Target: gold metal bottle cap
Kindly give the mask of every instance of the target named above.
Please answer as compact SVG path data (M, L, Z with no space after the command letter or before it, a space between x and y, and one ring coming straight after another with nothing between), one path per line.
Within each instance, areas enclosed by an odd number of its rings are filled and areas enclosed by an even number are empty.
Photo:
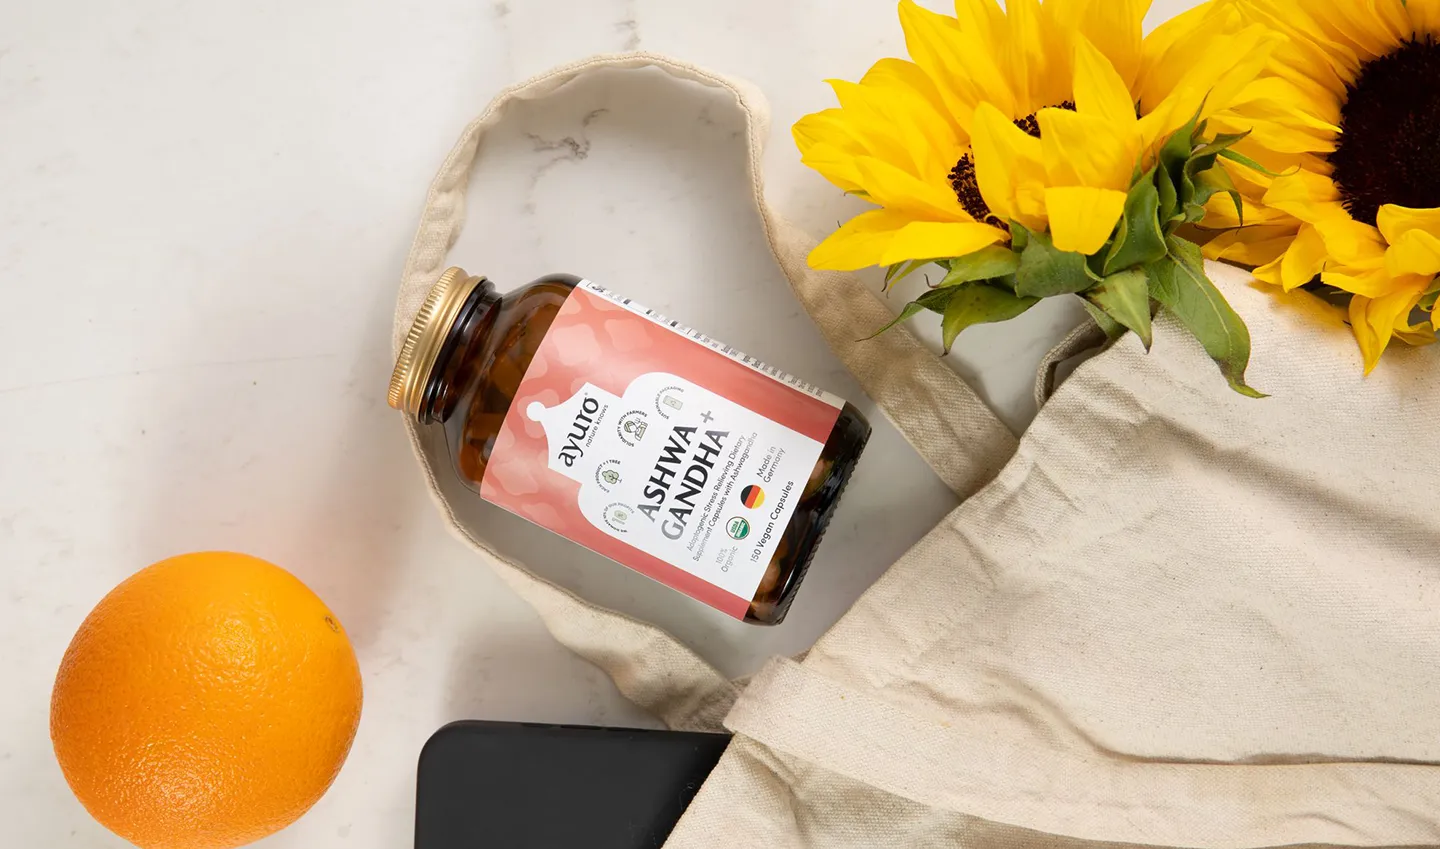
M418 416L425 390L445 339L471 293L483 282L483 278L469 275L460 267L450 267L435 283L415 318L401 348L389 386L388 405Z

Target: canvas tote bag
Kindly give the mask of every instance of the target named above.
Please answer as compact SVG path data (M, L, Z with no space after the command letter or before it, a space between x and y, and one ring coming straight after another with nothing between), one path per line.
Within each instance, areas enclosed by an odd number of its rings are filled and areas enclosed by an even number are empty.
M775 659L742 688L653 626L601 609L533 576L458 522L437 481L450 470L442 447L413 424L410 437L449 525L537 609L557 639L610 673L624 694L676 728L732 730L736 739L670 838L671 847L1046 847L1440 846L1440 499L1431 460L1440 424L1440 374L1427 351L1397 351L1367 380L1341 318L1313 298L1278 298L1235 269L1211 265L1211 273L1252 329L1252 382L1274 396L1258 402L1231 393L1199 347L1170 320L1159 320L1153 354L1128 337L1085 364L1051 397L1056 363L1093 341L1093 329L1079 331L1042 365L1036 389L1045 406L1019 444L963 382L905 331L855 342L890 317L889 310L855 278L806 268L810 242L765 203L759 161L769 119L763 98L748 85L659 55L622 53L568 65L502 92L466 131L433 183L402 281L395 326L397 347L463 223L464 193L481 137L515 100L540 98L596 68L649 68L726 92L744 114L753 196L775 258L838 356L944 481L967 500L908 552L802 660Z

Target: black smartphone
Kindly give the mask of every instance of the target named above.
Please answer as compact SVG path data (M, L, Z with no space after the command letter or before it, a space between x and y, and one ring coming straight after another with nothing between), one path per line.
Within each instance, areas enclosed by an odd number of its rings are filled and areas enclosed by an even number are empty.
M462 721L440 728L423 747L418 766L415 849L659 849L728 745L729 735L526 723Z

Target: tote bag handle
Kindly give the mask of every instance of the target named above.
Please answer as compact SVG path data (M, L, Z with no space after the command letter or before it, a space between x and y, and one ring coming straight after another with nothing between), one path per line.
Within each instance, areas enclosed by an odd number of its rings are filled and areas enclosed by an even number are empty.
M798 298L837 355L868 394L948 487L964 497L988 483L1015 452L1016 438L964 381L902 327L870 341L858 341L894 317L875 292L851 275L810 269L805 261L814 243L770 206L763 191L762 156L770 122L768 103L753 85L650 52L597 56L554 69L502 91L466 129L430 185L419 227L405 265L397 305L393 344L397 351L430 288L447 265L446 258L463 225L466 191L483 136L503 119L510 104L544 98L570 82L602 69L656 68L677 79L726 92L744 116L749 186L769 247ZM657 628L591 604L533 574L501 554L461 524L437 485L437 471L412 422L408 425L413 445L427 474L430 490L451 528L491 562L502 577L537 610L557 640L609 673L625 696L676 728L717 728L739 692L736 686L672 637Z

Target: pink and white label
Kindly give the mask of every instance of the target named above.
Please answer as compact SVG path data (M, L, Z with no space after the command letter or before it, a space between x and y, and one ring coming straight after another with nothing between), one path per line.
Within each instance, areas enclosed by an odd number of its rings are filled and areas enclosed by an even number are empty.
M514 398L480 485L484 499L740 619L745 616L844 402L585 281L571 293L547 333Z

